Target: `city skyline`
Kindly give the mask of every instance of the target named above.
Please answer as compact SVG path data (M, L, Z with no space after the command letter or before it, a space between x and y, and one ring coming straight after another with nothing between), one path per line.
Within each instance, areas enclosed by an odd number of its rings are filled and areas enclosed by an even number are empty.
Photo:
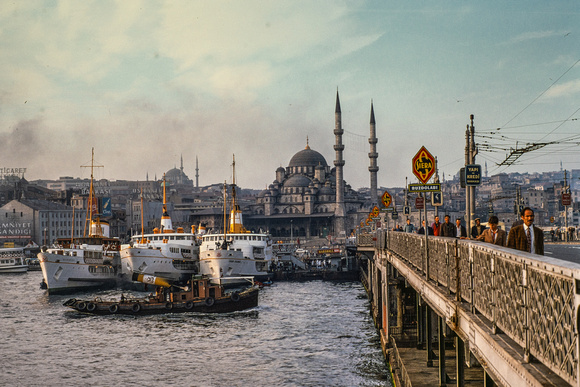
M502 172L539 172L578 168L580 69L579 9L574 1L534 2L520 5L497 2L446 2L428 6L418 2L243 2L119 2L87 4L67 1L6 3L1 16L0 46L5 54L1 64L0 167L25 167L27 180L57 179L61 176L88 177L91 148L95 147L96 177L112 180L146 180L179 165L183 154L185 173L194 180L196 155L199 159L200 186L231 180L231 154L236 154L236 179L240 186L263 189L274 180L277 166L286 167L292 156L307 145L322 154L331 166L333 162L335 95L340 92L345 150L344 180L354 188L369 187L369 121L371 100L376 118L379 187L404 186L406 176L412 183L411 159L422 145L438 158L440 175L454 176L464 162L465 128L474 113L479 153L475 162L488 165L490 176ZM548 145L523 155L513 167L497 167L511 149L539 143Z

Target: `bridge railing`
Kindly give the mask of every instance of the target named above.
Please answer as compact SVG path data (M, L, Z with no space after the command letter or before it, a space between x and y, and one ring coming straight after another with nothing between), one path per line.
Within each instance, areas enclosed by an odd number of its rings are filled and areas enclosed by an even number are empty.
M373 234L367 234L357 241L381 249L385 249L421 272L425 277L443 287L491 321L494 328L506 334L523 348L522 357L527 360L532 356L572 385L579 385L578 368L578 338L580 315L580 265L565 261L526 253L481 242L429 236L425 250L425 236L407 233L380 230Z

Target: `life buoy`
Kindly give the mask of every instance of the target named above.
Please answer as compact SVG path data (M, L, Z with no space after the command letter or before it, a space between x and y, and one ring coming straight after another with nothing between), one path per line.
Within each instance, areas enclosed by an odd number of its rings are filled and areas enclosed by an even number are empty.
M210 307L214 305L215 301L216 300L212 297L209 297L205 299L205 304Z
M169 310L171 310L173 308L173 304L172 302L168 302L165 304L165 308Z
M77 304L77 308L80 312L81 311L85 310L87 306L86 302L82 301Z
M140 312L141 308L141 305L139 303L135 303L132 307L132 311L135 313L136 313Z
M238 292L233 292L235 293L232 293L230 297L233 302L238 302L240 300L240 296Z
M193 301L187 301L185 304L185 308L189 310L191 310L194 306L194 305Z
M95 304L91 302L89 302L86 307L87 311L91 312L95 310L96 308L96 304Z
M110 305L108 309L110 313L114 313L113 314L117 313L119 309L119 305L117 304L114 304Z

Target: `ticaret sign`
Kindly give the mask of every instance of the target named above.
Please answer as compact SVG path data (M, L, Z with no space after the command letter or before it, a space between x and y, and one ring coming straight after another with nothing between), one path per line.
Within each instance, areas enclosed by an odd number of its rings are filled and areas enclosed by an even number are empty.
M412 161L413 167L413 172L422 184L426 184L435 172L435 159L423 145L418 152L414 157Z

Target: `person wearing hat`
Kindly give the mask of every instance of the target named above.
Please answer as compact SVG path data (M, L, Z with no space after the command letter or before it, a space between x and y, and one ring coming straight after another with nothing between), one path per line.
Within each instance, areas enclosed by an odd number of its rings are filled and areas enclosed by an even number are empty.
M490 227L485 229L479 236L475 237L475 239L485 242L490 243L501 246L506 246L506 231L499 229L498 224L499 222L497 216L490 216L488 223Z
M477 238L480 234L481 236L482 232L487 228L485 226L481 225L481 223L480 218L475 218L475 224L471 229L471 238Z

